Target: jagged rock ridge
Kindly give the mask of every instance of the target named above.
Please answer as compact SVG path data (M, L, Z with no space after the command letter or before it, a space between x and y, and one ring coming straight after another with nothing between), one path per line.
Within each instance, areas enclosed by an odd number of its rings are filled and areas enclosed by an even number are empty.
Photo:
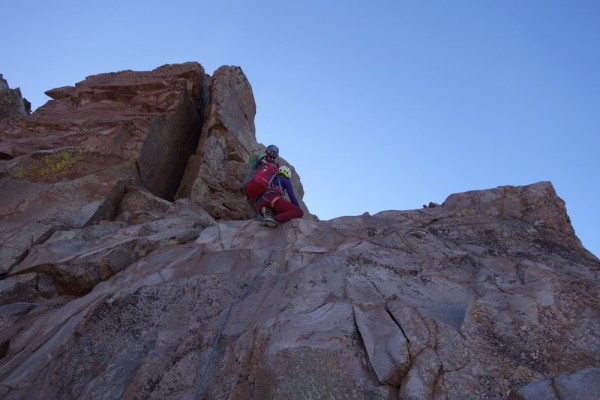
M6 80L4 79L2 74L0 74L0 119L16 116L27 115L31 112L31 104L27 99L23 98L19 88L14 89L10 89Z
M453 194L439 207L342 217L323 222L309 216L271 230L259 225L238 189L250 154L262 147L256 142L253 121L255 106L249 83L239 67L222 67L209 78L198 63L164 66L150 72L127 71L90 77L75 86L48 91L53 100L29 116L4 119L0 131L0 186L6 195L0 204L0 265L6 276L0 283L0 393L3 398L86 399L112 398L187 399L307 399L537 399L596 398L600 391L600 261L581 246L572 228L564 204L549 182ZM186 159L176 167L160 160L179 157Z

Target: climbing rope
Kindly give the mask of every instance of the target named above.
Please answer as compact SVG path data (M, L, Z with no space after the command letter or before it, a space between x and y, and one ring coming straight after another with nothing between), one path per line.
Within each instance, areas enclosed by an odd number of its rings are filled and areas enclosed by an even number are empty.
M273 247L279 237L281 232L280 225L277 226L277 234L271 245L271 249L263 266L255 276L249 286L242 293L227 309L220 323L218 330L217 330L209 356L204 365L203 370L195 390L194 399L198 400L202 389L202 385L207 374L213 357L216 351L219 339L220 339L223 329L227 321L234 306L241 302L254 288L266 269L270 261L273 251Z

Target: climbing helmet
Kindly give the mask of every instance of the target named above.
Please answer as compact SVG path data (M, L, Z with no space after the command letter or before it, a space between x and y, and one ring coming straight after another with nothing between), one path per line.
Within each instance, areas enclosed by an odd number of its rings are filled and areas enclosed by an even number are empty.
M289 167L285 166L281 166L279 169L279 174L280 174L288 178L291 178L292 174L291 170Z
M279 153L279 149L278 148L276 145L269 145L268 147L267 145L266 151L267 155L272 158L277 158Z

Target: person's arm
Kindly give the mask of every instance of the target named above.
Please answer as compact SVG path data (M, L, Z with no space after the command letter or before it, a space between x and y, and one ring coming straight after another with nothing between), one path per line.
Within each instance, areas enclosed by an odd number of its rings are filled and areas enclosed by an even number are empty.
M259 154L257 155L251 156L251 160L250 160L248 161L246 174L244 180L244 184L249 181L256 171L262 164L262 160L266 157L263 155ZM255 161L252 160L253 158Z
M254 166L254 171L255 171L265 162L265 158L266 158L264 155L259 157Z
M299 207L300 207L298 200L296 199L292 184L289 178L279 177L280 180L282 184L287 192L291 202L295 205Z

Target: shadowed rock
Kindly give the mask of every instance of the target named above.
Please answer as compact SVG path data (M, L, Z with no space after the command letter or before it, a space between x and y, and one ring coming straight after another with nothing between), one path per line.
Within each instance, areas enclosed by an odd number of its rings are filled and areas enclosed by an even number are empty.
M22 97L21 92L19 88L14 89L10 89L6 80L4 79L2 74L0 74L0 119L11 118L11 117L28 115L31 111L31 103L26 99ZM0 157L2 157L2 153L0 153Z

